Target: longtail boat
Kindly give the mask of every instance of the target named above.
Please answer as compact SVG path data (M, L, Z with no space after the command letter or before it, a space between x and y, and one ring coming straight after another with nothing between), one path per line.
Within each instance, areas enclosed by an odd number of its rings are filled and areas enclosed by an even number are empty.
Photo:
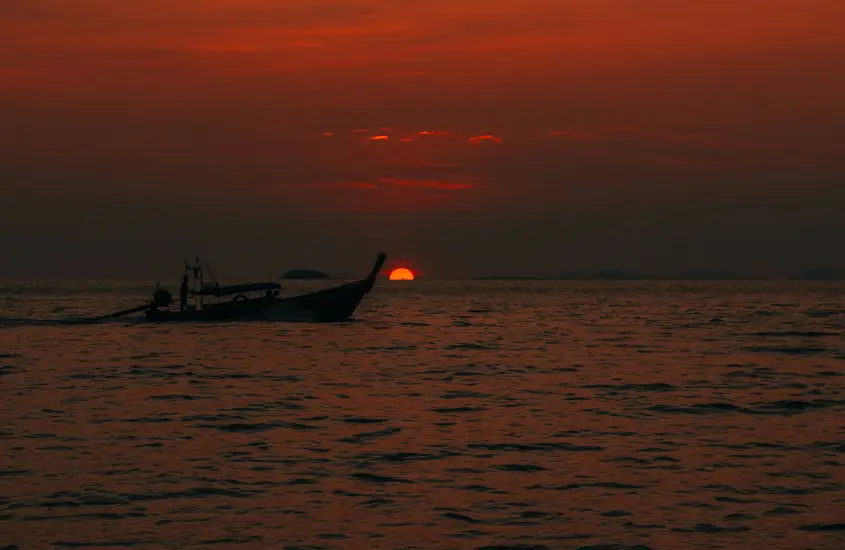
M350 319L364 297L371 291L386 258L385 253L380 253L369 275L364 279L305 294L287 297L281 297L281 285L272 281L221 286L216 281L208 282L204 280L203 269L198 258L193 266L186 261L184 278L193 277L192 287L188 292L194 303L183 306L165 289L157 287L150 302L128 309L102 316L97 319L118 317L143 312L146 319L152 322L194 322L236 320L279 321L342 322Z

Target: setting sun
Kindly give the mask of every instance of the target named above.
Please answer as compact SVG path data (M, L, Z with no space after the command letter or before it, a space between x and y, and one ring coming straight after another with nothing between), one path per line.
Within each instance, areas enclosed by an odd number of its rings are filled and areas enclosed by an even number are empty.
M414 275L409 269L403 268L399 268L393 270L390 274L389 279L392 281L410 280L414 280Z

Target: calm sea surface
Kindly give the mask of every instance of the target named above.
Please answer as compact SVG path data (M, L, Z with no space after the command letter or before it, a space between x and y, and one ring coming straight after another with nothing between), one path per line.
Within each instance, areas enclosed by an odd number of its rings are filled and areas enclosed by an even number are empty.
M47 325L39 321L103 313L133 305L149 295L152 284L0 284L0 548L123 547L148 548L620 548L683 549L690 548L845 549L845 285L782 283L379 283L350 323L340 325L241 323L160 326L119 321L85 325Z

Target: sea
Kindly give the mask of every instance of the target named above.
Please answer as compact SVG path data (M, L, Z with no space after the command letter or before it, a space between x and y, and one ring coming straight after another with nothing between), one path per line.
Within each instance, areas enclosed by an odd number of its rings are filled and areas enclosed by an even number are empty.
M0 301L0 548L465 549L845 549L845 283L726 282L379 281L348 324L238 322L158 325L122 319L87 324L78 319L132 306L149 298L154 283L1 283ZM320 281L286 283L284 294L317 288Z

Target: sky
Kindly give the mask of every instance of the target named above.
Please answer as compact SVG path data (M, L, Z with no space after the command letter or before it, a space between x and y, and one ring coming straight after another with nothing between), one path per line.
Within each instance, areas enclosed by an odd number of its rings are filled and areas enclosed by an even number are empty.
M364 275L380 250L389 253L389 266L405 266L428 278L529 274L548 275L580 270L617 269L665 274L700 268L780 276L816 266L845 267L845 32L845 2L838 0L147 0L6 0L0 10L0 279L176 278L185 255L209 259L221 277L260 278L295 267Z

